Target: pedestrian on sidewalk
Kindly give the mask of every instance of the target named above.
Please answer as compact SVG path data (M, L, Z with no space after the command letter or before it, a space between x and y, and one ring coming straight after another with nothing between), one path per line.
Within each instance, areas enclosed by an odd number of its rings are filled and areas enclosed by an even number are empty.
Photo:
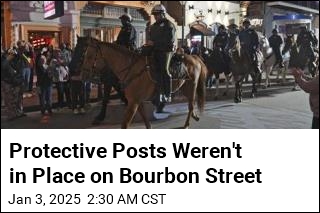
M300 87L301 89L310 94L310 99L309 97L310 102L310 106L313 113L312 129L319 129L319 75L312 79L308 79L308 77L304 75L303 71L300 69L294 68L293 70L292 68L292 73L294 76L297 83Z
M39 95L41 110L41 114L44 115L46 110L47 110L50 115L52 114L52 73L48 66L47 61L46 55L48 50L47 48L43 48L40 55L36 65L37 65L36 69L37 73L37 86Z
M75 76L71 76L71 83L72 101L72 106L73 112L74 114L78 114L81 113L81 114L85 113L84 107L85 105L85 83L81 80L81 76L79 75L73 75Z
M57 111L61 110L65 105L64 100L65 91L67 83L69 79L69 71L67 66L65 66L64 59L63 61L61 50L57 49L53 51L53 57L51 61L49 66L53 74L53 81L56 85L58 98L58 106ZM70 102L70 96L69 98L66 94L66 102ZM67 106L70 103L66 103ZM68 94L70 93L65 93Z
M18 56L16 51L12 49L8 50L8 54L2 53L1 58L1 93L4 99L6 110L7 120L10 121L25 116L22 110L22 92L24 79L21 72L19 72L18 64Z

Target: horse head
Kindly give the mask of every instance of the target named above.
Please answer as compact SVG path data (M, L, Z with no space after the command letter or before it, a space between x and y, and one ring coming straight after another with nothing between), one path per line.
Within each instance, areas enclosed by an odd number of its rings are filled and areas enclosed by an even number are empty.
M97 59L99 46L99 41L93 38L89 37L78 37L77 42L72 59L69 65L70 71L72 75L80 75L83 71L87 71L93 68L95 65Z

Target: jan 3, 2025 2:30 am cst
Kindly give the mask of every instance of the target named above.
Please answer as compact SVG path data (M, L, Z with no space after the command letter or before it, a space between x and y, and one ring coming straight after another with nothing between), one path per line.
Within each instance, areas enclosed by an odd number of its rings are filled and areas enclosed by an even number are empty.
M158 204L164 204L165 198L167 194L162 194L158 193L156 194L84 194L49 194L45 195L41 194L35 194L32 196L20 196L16 194L12 194L12 195L8 200L8 204L13 205L33 205L35 204L40 206L53 205L110 205L114 204L118 205L139 204L143 204L147 205L149 204L153 205Z

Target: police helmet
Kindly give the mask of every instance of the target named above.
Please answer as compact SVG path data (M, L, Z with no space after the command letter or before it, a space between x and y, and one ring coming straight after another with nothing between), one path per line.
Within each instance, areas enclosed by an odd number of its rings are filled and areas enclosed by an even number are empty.
M159 14L166 14L167 12L165 7L161 4L154 6L151 12L152 15Z
M276 33L277 35L278 31L277 29L273 29L272 32L274 35Z
M220 30L224 30L225 32L226 28L224 25L220 25L218 28L219 32Z
M118 18L122 20L128 20L126 21L132 22L132 16L130 14L126 13L124 14Z
M245 19L243 22L243 25L247 25L245 24L251 25L251 23L249 19Z
M230 29L238 29L238 26L236 24L232 24L227 27Z

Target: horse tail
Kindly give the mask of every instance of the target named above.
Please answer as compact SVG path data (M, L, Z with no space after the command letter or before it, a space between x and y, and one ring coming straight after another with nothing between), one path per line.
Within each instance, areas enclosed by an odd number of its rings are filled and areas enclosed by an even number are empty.
M198 82L197 89L197 94L198 98L197 99L197 103L198 109L202 112L204 111L204 107L206 98L206 83L207 75L208 71L206 65L201 61L200 60L201 67L201 71Z

